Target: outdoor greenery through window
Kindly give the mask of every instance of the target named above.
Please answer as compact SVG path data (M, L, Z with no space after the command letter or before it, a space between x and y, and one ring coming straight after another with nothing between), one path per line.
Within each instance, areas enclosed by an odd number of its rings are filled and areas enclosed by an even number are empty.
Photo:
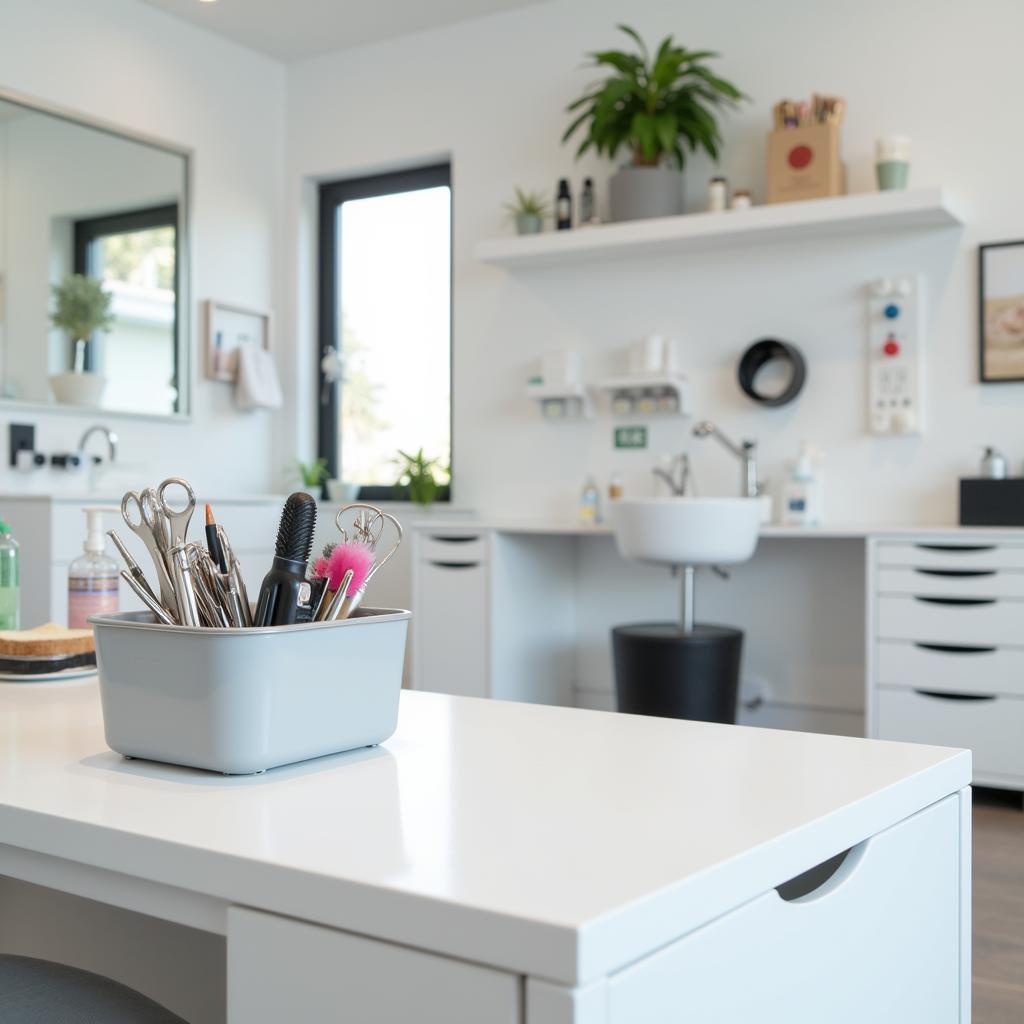
M321 357L332 349L341 354L340 380L322 379L321 452L333 476L362 487L361 496L381 499L399 496L394 487L402 472L400 451L414 456L422 449L425 459L434 461L434 477L439 484L448 483L451 454L451 192L447 165L324 185L321 190Z

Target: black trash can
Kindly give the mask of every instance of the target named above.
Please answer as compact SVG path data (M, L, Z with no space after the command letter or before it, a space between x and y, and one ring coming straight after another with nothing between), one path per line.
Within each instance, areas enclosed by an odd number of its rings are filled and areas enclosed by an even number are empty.
M618 710L626 713L734 724L736 717L743 632L734 628L716 625L696 625L691 633L683 633L677 623L643 623L613 627L612 639Z

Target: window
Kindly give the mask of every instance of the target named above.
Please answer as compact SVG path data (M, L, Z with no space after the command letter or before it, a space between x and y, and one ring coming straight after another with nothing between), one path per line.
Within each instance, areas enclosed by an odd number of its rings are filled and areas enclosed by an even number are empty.
M174 204L74 221L74 272L101 279L112 296L113 327L109 333L98 332L87 349L85 368L106 375L105 407L161 414L178 412L180 395L177 335L178 207Z
M398 451L414 454L421 450L441 468L434 478L447 483L451 458L451 191L448 164L321 185L320 192L320 360L333 349L342 356L341 380L332 381L321 369L319 445L331 475L361 486L360 497L377 500L403 496L395 493ZM438 497L446 501L450 489L445 486Z

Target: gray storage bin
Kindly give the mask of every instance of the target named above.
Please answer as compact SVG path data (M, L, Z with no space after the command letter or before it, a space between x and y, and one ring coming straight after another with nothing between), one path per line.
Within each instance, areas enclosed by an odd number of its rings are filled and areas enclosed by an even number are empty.
M191 628L158 624L149 611L93 617L106 743L120 754L232 774L251 774L281 765L380 743L393 733L397 720L409 611L362 607L345 621L249 629Z

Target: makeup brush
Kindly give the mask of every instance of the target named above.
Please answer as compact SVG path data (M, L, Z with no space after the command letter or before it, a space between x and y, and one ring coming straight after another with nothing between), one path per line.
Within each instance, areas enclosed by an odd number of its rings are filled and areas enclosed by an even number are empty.
M271 569L263 581L253 624L260 626L290 625L297 620L299 589L306 584L305 573L312 546L317 514L316 499L304 492L297 492L289 496L283 509L278 531L275 554Z
M317 562L317 572L324 568L327 583L322 600L315 616L317 621L330 621L337 618L346 596L358 592L366 583L374 562L374 553L366 544L356 541L336 544L328 558ZM349 572L353 574L346 587L342 590L343 582Z
M218 566L221 572L226 575L228 571L225 555L222 548L216 522L211 505L208 502L205 506L205 532L207 540L207 548L211 558Z

